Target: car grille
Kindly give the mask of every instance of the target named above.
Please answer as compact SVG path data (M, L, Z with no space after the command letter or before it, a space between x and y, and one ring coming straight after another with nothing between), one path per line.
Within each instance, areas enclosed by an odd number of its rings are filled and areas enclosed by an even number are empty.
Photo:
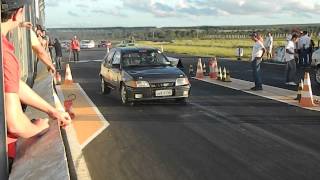
M153 88L157 88L168 87L174 87L175 85L175 83L173 82L170 82L166 83L152 83L149 85Z

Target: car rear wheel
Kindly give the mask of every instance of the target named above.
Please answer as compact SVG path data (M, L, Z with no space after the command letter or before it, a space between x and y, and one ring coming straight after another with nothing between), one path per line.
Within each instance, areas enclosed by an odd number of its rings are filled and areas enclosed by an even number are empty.
M315 77L317 83L320 85L320 66L318 66L316 70L316 77L315 75L316 79Z
M101 76L101 91L100 89L102 95L103 94L109 94L111 90L107 85L107 84Z

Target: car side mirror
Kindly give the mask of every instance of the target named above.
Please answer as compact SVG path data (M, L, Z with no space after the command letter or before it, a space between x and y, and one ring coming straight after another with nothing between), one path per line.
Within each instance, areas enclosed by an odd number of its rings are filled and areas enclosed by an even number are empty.
M169 64L173 67L176 67L176 63L174 61L171 61L167 64Z

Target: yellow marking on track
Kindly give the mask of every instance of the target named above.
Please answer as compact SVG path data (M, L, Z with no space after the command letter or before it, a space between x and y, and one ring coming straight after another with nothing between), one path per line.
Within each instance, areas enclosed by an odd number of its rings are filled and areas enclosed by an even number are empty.
M75 114L75 118L73 120L73 125L75 129L77 136L79 142L82 148L83 148L95 138L110 125L108 122L100 112L93 102L91 100L83 90L79 84L75 83L71 85L62 85L61 88L64 97L64 99L68 99L68 96L72 94L76 95L76 99L73 102L72 110Z

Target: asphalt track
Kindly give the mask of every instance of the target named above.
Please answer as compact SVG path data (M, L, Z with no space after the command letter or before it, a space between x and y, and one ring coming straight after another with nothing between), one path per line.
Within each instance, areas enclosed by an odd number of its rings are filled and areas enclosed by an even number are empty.
M140 103L132 107L121 105L118 94L114 92L109 95L100 95L99 90L99 82L98 75L101 63L90 60L103 59L104 51L81 51L81 60L89 60L88 62L76 63L71 63L72 73L74 80L79 83L111 125L84 149L84 155L93 179L98 180L189 180L215 179L254 180L283 180L320 179L320 113L307 110L255 96L238 91L191 79L192 88L191 97L188 105L182 105L169 101ZM241 65L230 66L230 68L238 67L233 73L235 78L248 79L252 77L247 63L235 62ZM283 83L271 81L282 70L275 68L265 68L266 72L275 75L270 78L265 78L264 81L280 85ZM196 60L189 57L182 62L196 64ZM221 61L221 63L233 63L228 61Z

